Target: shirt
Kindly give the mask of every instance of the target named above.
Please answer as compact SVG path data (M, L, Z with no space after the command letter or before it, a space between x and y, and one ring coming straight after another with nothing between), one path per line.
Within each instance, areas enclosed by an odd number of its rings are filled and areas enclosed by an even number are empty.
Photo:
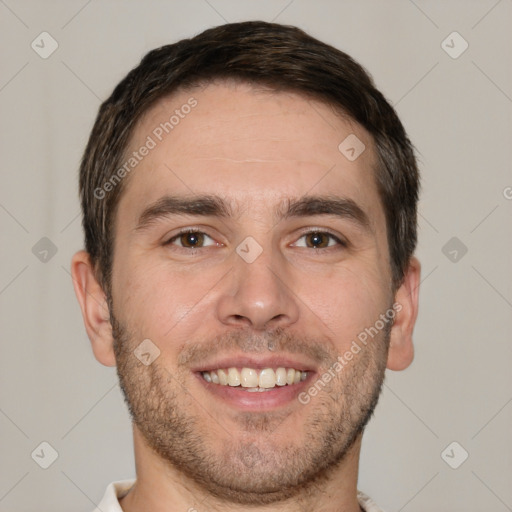
M103 497L97 508L95 508L93 512L123 512L118 500L126 495L133 485L136 479L132 479L130 480L126 480L114 482L109 484ZM360 507L366 512L384 512L370 498L360 491L359 490L357 496Z

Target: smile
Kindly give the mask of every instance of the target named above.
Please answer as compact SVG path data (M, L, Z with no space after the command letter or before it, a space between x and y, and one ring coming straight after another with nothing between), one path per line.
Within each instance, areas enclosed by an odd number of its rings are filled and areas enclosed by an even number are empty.
M201 372L202 377L206 382L216 384L223 386L239 387L243 388L247 391L266 391L276 387L289 386L293 385L305 380L308 376L308 372L285 367L257 369L244 367L240 369L235 367L231 367L226 369L220 369Z

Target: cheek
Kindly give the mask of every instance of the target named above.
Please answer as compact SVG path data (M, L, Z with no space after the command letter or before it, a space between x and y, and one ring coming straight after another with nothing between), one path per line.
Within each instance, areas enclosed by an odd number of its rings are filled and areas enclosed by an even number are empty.
M300 275L295 278L297 285L297 296L306 304L305 314L309 315L322 331L328 328L328 335L334 337L338 352L342 350L366 328L373 326L381 313L385 313L386 308L390 305L387 293L379 272L365 265L357 266L352 265L334 270L323 276Z
M185 268L173 269L168 261L162 260L149 263L147 258L140 258L138 262L128 263L118 267L114 300L117 313L131 328L139 336L156 340L162 340L168 337L173 337L173 332L179 332L185 324L198 325L193 321L199 315L204 315L204 309L208 303L207 297L208 293L219 279L219 274L215 272L201 272Z

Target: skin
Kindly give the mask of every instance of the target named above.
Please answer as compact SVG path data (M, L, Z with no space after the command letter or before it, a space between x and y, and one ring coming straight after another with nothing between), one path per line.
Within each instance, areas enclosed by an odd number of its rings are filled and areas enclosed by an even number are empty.
M412 257L401 287L393 291L384 213L372 174L376 159L371 136L356 123L336 115L329 106L291 93L269 93L244 84L235 85L223 82L175 94L152 107L137 126L130 148L139 148L156 127L193 95L198 104L142 161L128 179L116 216L111 305L94 275L88 254L80 250L72 260L73 281L95 357L104 365L116 366L133 420L137 483L120 502L124 512L177 510L270 511L358 511L357 479L362 430L377 401L385 369L403 370L413 359L412 333L418 310L419 262ZM191 372L191 367L213 355L283 353L301 356L314 364L319 378L367 327L372 325L394 302L401 304L392 326L379 332L306 406L296 401L275 411L243 412L222 403L205 390ZM142 211L167 193L180 197L215 193L229 202L233 210L231 217L171 215L136 229ZM334 192L358 204L370 221L367 230L352 219L322 214L280 220L273 212L288 199L330 195ZM187 226L208 234L205 247L190 249L166 242ZM132 352L147 337L160 349L160 355L150 366L143 366ZM367 148L353 163L338 150L339 143L354 133ZM234 250L249 235L264 249L255 262L247 263ZM346 247L327 237L327 248L313 248L304 231L328 232L348 242Z

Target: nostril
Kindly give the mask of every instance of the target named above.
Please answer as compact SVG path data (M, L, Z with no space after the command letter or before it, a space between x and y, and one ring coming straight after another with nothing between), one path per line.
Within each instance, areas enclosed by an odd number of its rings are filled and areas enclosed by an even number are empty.
M234 314L230 316L230 321L228 322L234 325L241 325L250 326L252 325L250 319L243 315L238 314Z
M275 325L279 326L282 322L286 322L287 316L284 314L278 314L271 318L266 324L267 327L272 327L273 329L274 325Z

